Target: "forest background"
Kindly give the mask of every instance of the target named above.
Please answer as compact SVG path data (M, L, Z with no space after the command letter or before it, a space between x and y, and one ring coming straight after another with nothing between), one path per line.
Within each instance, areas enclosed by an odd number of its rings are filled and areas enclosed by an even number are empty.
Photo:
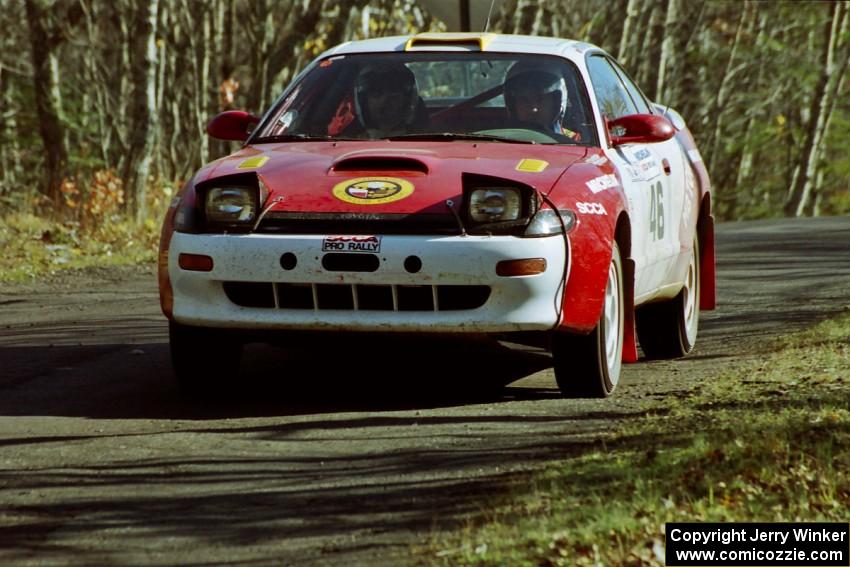
M154 257L159 221L170 199L199 166L236 148L205 135L205 124L220 111L239 107L261 115L302 67L322 51L343 41L424 31L446 31L447 25L427 11L441 2L459 6L462 0L159 0L0 0L0 245L7 252L0 261L0 279L32 278L47 270L90 263L147 261ZM488 31L574 38L595 43L615 55L651 99L677 109L688 121L713 178L716 216L721 220L850 213L850 73L850 2L647 0L498 0ZM479 11L490 0L470 0Z

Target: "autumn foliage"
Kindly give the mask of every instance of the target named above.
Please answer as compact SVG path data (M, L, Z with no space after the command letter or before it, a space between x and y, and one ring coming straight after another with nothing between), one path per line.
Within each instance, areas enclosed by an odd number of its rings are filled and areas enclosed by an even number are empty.
M118 215L139 225L162 216L160 195L178 189L200 165L235 149L230 143L212 140L204 133L207 122L221 110L237 108L261 114L317 53L346 40L446 29L415 0L251 0L141 0L129 3L100 0L0 0L0 48L0 157L0 206L3 214L34 213L89 230ZM850 211L850 159L846 151L850 126L850 5L845 2L692 2L684 0L650 0L572 1L567 4L541 0L505 0L497 2L488 31L566 37L594 43L614 54L653 100L676 109L688 120L713 179L716 199L714 211L720 220L792 215L840 214Z

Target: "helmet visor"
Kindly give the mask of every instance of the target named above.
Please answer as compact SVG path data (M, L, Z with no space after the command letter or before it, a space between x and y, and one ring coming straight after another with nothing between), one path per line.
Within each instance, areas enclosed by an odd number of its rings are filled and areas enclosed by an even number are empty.
M508 92L524 92L542 94L546 94L554 92L560 92L562 88L563 79L556 74L544 71L536 70L530 70L515 75L507 79L505 87Z
M411 93L413 89L413 77L411 72L407 70L391 69L374 69L363 74L358 81L358 91L365 96L374 97L406 95Z

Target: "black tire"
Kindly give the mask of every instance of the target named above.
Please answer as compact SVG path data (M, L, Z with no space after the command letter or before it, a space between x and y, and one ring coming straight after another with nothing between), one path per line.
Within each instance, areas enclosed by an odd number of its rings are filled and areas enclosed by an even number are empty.
M187 394L216 395L221 394L225 385L234 381L239 371L243 345L236 337L219 330L184 325L171 321L169 325L169 341L172 367L178 383L182 391Z
M692 351L697 339L699 320L700 285L699 262L699 242L695 239L685 284L679 294L671 300L649 304L636 310L636 329L641 348L648 359L670 359L683 357Z
M622 262L618 246L615 242L610 266L603 311L598 324L591 333L584 335L556 332L552 336L552 350L554 371L557 383L563 395L572 398L604 398L612 394L619 382L622 364L622 354L624 335L624 307Z

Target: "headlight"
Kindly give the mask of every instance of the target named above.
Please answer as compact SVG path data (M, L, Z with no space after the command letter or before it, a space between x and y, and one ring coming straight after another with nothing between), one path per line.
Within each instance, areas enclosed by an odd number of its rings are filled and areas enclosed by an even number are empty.
M255 220L258 207L256 189L247 187L212 187L207 193L205 201L205 214L208 222L217 223L249 223Z
M214 178L197 184L195 188L198 198L197 210L205 232L250 232L260 216L262 207L269 195L269 189L255 172L228 175Z
M478 188L470 192L469 210L470 220L476 223L487 223L511 221L519 219L522 213L522 198L519 190L514 188L500 187Z
M538 192L531 186L509 179L485 175L464 173L462 177L463 185L463 198L460 215L467 231L471 234L504 235L522 236L527 225L539 208Z

